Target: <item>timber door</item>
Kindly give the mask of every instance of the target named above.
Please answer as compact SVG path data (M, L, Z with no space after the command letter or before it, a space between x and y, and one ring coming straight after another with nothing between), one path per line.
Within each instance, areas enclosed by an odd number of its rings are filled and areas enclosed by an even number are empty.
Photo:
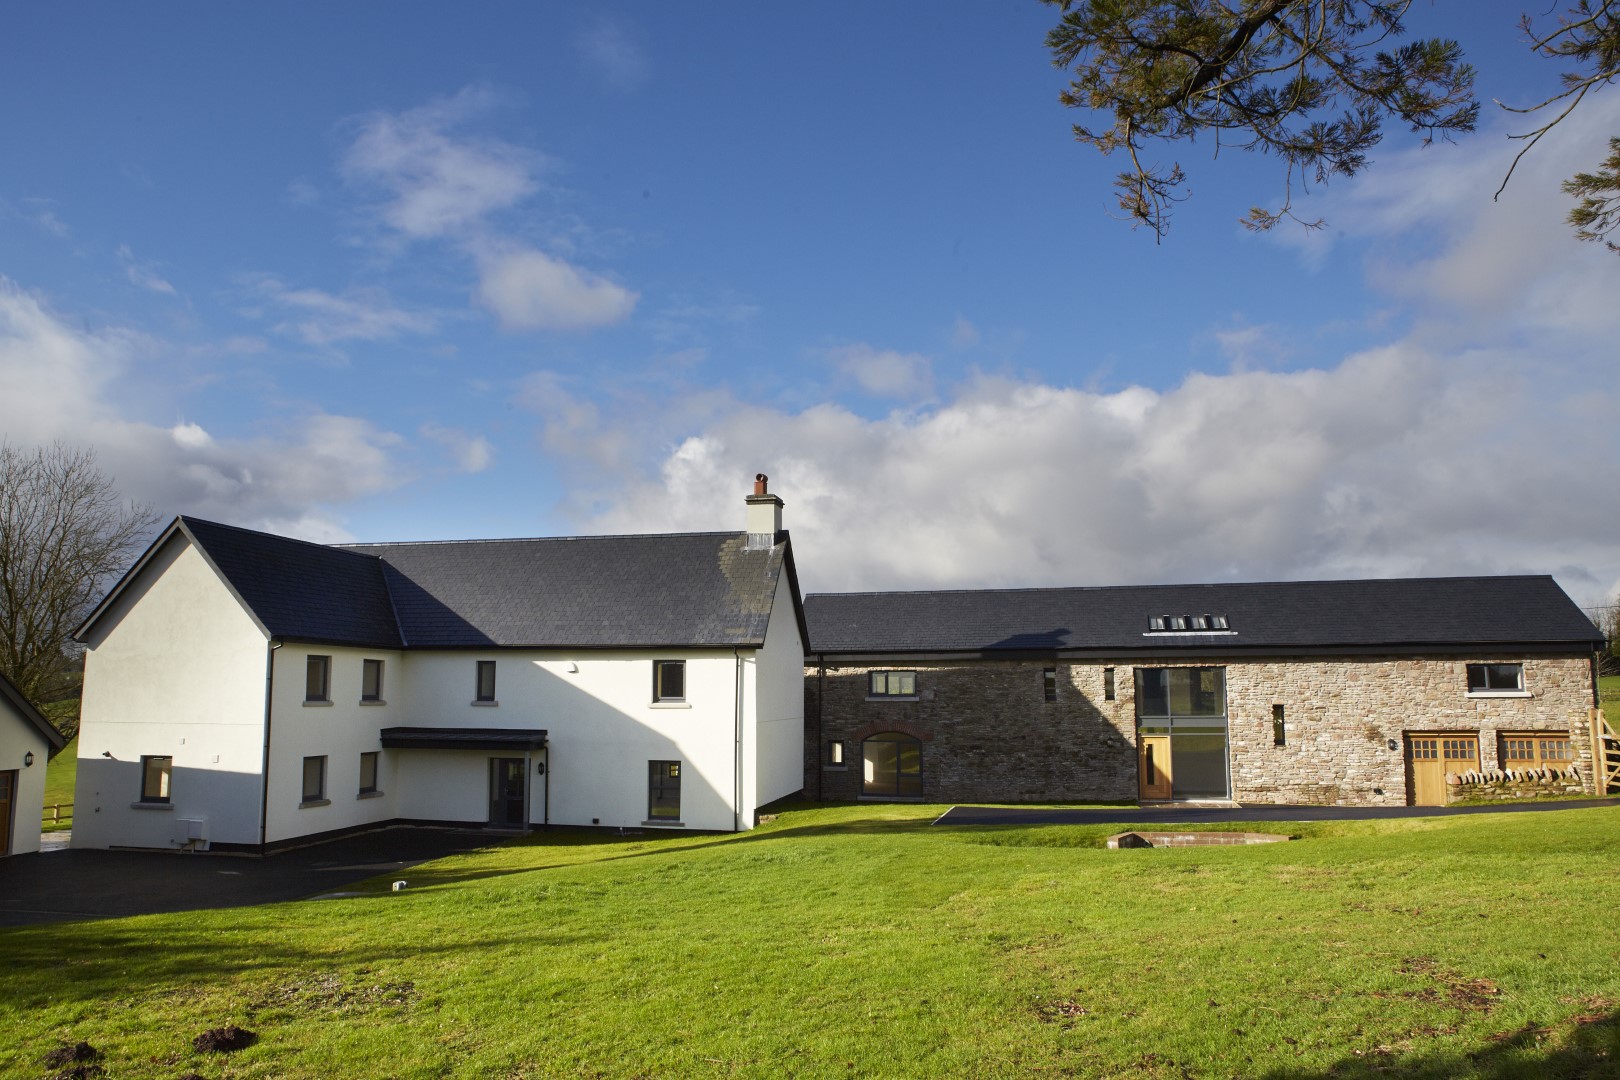
M525 783L527 771L525 758L491 758L490 763L490 824L505 827L523 827L526 823L526 790Z
M0 857L10 855L12 848L13 824L14 811L17 803L18 772L14 770L0 771Z
M1447 801L1447 773L1462 773L1479 767L1478 737L1472 734L1436 733L1407 735L1407 755L1409 774L1409 804L1417 806L1444 806Z
M1139 741L1139 799L1144 800L1169 800L1172 796L1172 782L1170 748L1170 738L1166 736L1140 736Z

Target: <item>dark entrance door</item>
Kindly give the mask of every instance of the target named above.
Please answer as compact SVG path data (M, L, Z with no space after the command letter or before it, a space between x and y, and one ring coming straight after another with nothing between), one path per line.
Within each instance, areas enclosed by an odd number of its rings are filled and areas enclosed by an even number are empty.
M0 857L11 853L13 813L17 800L17 788L18 774L17 770L0 771Z
M526 825L526 761L521 758L491 758L490 763L490 808L489 823L493 825L519 827Z

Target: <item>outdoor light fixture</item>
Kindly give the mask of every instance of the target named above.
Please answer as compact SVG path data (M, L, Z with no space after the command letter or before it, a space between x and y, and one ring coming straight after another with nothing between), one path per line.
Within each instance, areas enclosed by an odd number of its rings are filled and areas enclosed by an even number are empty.
M25 767L31 767L34 762L34 755L32 751L25 752L23 759L23 763Z
M1388 739L1388 749L1394 751L1398 749L1398 742L1394 739Z
M103 751L102 756L109 759L114 756L109 751Z

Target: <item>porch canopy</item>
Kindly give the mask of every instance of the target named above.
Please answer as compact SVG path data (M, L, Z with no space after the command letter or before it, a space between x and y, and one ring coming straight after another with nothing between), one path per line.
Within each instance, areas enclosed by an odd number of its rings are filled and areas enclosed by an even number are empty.
M547 730L540 729L441 727L392 727L380 730L381 746L386 749L530 751L543 748L547 740Z

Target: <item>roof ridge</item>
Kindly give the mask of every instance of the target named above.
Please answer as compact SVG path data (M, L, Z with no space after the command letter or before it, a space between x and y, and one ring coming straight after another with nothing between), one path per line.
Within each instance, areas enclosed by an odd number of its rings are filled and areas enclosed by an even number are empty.
M824 592L806 593L804 599L827 596L845 597L868 596L928 596L1002 594L1025 594L1047 592L1082 592L1188 588L1222 588L1276 585L1330 585L1376 583L1403 583L1524 580L1551 579L1551 574L1483 574L1479 575L1442 575L1411 577L1376 577L1323 579L1317 578L1250 581L1146 583L1102 585L998 587L977 588L900 590L865 590L845 592Z
M314 548L323 551L336 551L346 554L374 560L381 557L350 550L345 545L325 544L296 537L233 525L188 515L177 515L176 520L187 525L197 524Z
M451 540L393 541L361 542L328 546L342 550L357 548L470 545L477 544L532 543L538 542L639 539L658 539L741 535L740 530L715 530L717 531L658 533L615 534L590 534L565 536L472 538Z

